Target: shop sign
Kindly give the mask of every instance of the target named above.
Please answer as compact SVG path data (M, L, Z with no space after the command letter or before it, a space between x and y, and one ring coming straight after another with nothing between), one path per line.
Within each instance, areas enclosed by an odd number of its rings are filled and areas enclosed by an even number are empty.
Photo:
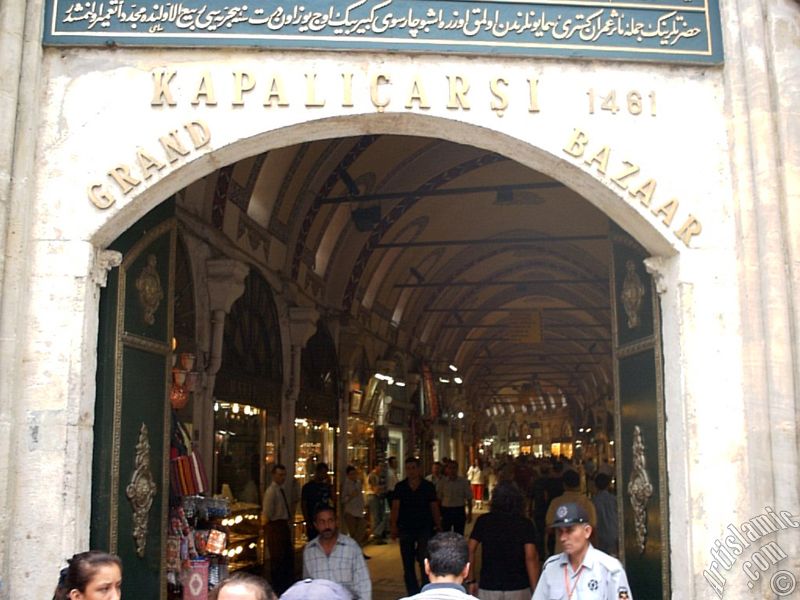
M49 45L83 45L159 47L250 47L454 53L487 55L540 56L690 63L719 64L723 59L718 0L542 0L531 2L507 0L285 0L273 3L219 0L174 2L115 0L46 0L44 42Z

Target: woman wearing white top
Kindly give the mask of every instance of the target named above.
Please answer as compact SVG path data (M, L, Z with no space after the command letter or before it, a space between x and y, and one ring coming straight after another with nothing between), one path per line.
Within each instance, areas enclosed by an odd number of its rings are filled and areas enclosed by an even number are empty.
M467 478L471 485L474 499L477 508L482 508L483 491L485 482L485 478L478 459L476 458L472 466L470 466L467 472Z

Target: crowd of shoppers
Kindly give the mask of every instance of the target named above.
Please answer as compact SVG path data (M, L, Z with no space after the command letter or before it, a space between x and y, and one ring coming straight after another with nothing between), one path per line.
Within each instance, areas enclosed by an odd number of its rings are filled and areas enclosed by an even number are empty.
M610 465L513 457L485 462L475 460L463 476L456 462L445 459L433 464L430 474L424 476L419 459L410 456L404 463L404 478L400 479L397 460L393 457L384 465L377 464L365 478L357 468L348 465L337 504L327 465L318 463L312 479L299 491L283 465L273 465L271 482L264 494L263 515L271 585L257 574L237 572L222 582L209 594L210 600L372 599L372 584L363 548L367 543L385 544L386 531L399 545L404 582L408 600L428 600L476 598L483 600L524 600L633 598L624 569L615 557L618 552L616 498L610 490L613 480ZM53 600L120 600L123 568L118 556L92 550L73 556L61 572ZM295 581L292 527L298 502L305 519L307 541L302 554L302 581ZM466 526L473 522L473 508L479 515L465 539ZM488 512L478 508L486 501ZM340 523L350 535L340 532Z

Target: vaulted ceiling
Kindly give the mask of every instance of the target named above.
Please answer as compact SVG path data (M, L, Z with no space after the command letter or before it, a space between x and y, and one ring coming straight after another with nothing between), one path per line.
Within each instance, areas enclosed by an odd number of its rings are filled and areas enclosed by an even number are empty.
M508 400L529 389L584 397L608 382L610 373L609 222L606 216L566 186L502 156L479 148L428 138L379 135L317 141L283 148L222 168L203 182L207 219L234 239L258 239L266 258L273 268L329 309L353 315L404 350L445 364L456 363L474 393L486 400ZM541 310L543 341L523 341L525 324L535 317L534 309Z

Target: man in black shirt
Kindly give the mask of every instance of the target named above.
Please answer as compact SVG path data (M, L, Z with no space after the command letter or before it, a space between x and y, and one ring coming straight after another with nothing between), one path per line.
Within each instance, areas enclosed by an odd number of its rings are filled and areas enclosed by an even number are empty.
M314 478L303 486L301 493L301 506L306 524L307 541L312 540L319 534L313 524L313 516L320 505L333 506L332 499L333 495L329 475L328 465L323 462L316 464Z
M427 543L435 531L441 531L441 518L435 488L432 483L422 478L419 459L410 456L405 462L406 479L397 483L392 498L390 524L391 538L399 539L406 589L409 596L419 593L422 586L428 582L424 567L424 562L427 552ZM417 577L416 563L420 567L421 584Z

